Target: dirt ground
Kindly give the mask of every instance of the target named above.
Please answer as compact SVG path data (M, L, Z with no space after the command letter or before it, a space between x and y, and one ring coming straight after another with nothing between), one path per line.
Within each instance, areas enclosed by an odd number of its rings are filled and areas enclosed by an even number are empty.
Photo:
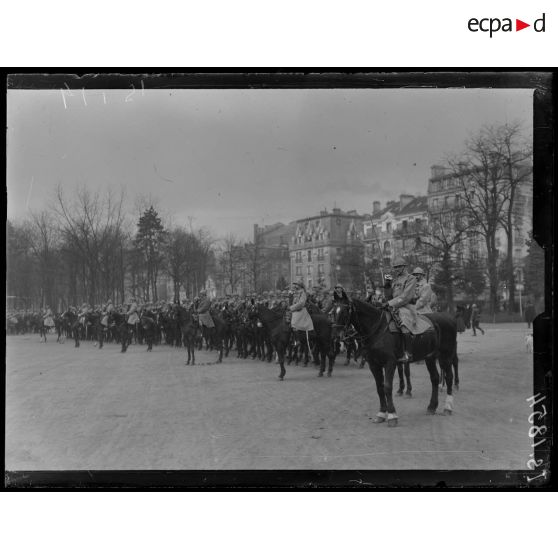
M395 428L371 423L379 407L375 385L370 370L343 364L344 358L338 359L331 378L318 378L315 367L288 367L285 382L278 382L278 365L227 357L221 365L209 364L186 367L184 350L158 346L149 354L142 345L131 346L124 355L115 344L100 350L87 341L77 350L71 341L59 345L52 334L45 345L35 336L6 337L6 470L140 469L525 469L530 449L527 397L532 395L532 354L525 352L524 324L486 325L486 335L472 337L470 330L459 336L461 390L456 391L453 416L426 414L431 388L425 365L412 365L413 398L395 398L400 424ZM214 363L216 354L202 351L197 354L198 363ZM440 394L440 414L446 394Z

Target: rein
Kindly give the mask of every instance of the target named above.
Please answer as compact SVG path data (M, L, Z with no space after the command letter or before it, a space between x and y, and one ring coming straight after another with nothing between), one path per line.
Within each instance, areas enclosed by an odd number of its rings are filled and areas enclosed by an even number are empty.
M385 319L386 310L381 309L381 314L376 326L369 334L365 335L360 334L357 328L363 329L355 309L354 305L351 301L348 306L349 310L349 318L347 323L344 327L343 333L346 338L356 338L363 345L374 337L379 333L383 334L389 328L389 320ZM354 331L349 334L348 331L349 326L353 327ZM380 332L379 331L384 321L385 323L384 329ZM356 325L351 324L351 318L354 318Z

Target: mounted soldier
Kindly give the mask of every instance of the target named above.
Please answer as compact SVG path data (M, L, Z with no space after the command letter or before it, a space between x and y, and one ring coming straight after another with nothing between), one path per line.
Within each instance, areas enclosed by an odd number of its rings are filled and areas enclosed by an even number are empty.
M289 309L292 313L291 326L294 330L303 331L313 331L314 328L312 320L310 315L306 308L307 296L303 282L293 282L294 294L292 303L289 307Z
M422 268L416 267L412 273L416 279L415 297L416 301L416 310L418 314L433 313L432 305L434 305L437 299L430 285L425 278L425 274Z
M135 298L132 298L128 309L126 313L127 319L128 324L135 327L135 326L139 321L139 316L137 303Z
M396 257L393 263L394 278L391 286L392 292L392 297L384 306L391 314L402 335L404 351L400 362L412 362L412 339L411 334L420 334L427 330L429 326L426 320L417 320L417 314L415 306L413 302L416 292L416 278L407 272L405 260L400 257Z
M211 303L207 296L206 289L199 292L199 297L196 303L195 302L194 312L198 314L199 323L200 325L210 329L215 327L213 319L210 313Z
M108 326L108 321L110 313L114 311L114 307L111 299L109 298L104 306L102 310L102 316L100 324L101 323L106 329Z

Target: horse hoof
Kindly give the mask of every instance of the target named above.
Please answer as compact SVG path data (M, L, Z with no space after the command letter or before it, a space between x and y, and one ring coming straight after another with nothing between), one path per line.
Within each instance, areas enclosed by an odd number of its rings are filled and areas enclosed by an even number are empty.
M398 423L398 419L388 419L388 421L387 422L389 427L393 427L397 426Z
M327 377L332 377L332 372L328 372L327 375Z
M323 377L324 373L323 375L323 372L319 372L318 375L318 377Z
M283 381L284 379L284 377L283 376L279 376L278 379L279 381Z
M412 398L412 393L410 392L406 392L405 394L405 398Z
M404 391L401 390L397 391L397 395L400 396L404 395L403 394L403 392Z
M428 408L427 410L427 414L431 415L435 415L437 410Z
M453 415L452 414L452 410L448 409L444 409L443 414L447 416Z

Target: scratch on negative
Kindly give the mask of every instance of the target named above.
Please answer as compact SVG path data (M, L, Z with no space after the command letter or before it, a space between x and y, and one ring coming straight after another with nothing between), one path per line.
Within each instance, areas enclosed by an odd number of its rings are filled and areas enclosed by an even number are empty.
M445 453L481 453L477 450L439 450L441 451L433 450L405 450L401 451L377 452L358 454L350 454L332 455L326 456L322 454L322 457L327 457L327 459L331 459L353 457L363 457L379 455L393 455L398 454L419 453L447 454ZM305 458L314 458L318 455L263 455L258 457L267 458L278 458L276 457L294 458L298 457ZM481 458L490 462L490 458L480 455Z

